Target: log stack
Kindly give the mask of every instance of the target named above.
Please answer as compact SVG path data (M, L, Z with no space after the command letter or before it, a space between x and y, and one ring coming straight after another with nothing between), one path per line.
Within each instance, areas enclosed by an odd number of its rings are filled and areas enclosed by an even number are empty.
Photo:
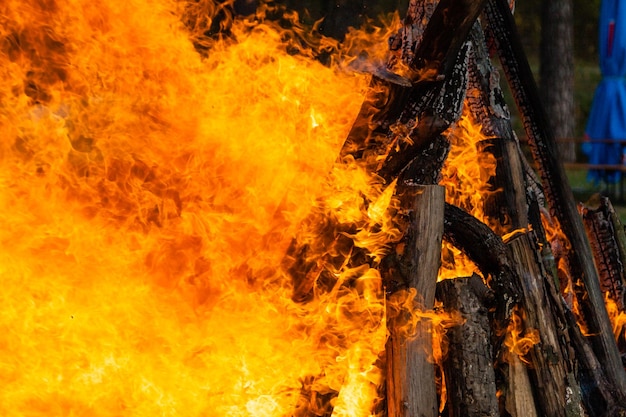
M381 413L390 417L444 416L564 416L626 416L626 375L621 359L626 347L622 331L613 327L605 302L610 299L615 307L611 316L625 312L626 242L624 231L607 199L603 199L599 207L590 208L576 204L545 115L506 0L411 0L403 26L391 40L389 65L372 76L371 88L337 161L352 157L388 183L397 180L396 193L401 204L398 221L405 234L402 251L394 251L380 266L390 299L400 292L417 291L418 309L432 310L437 302L441 310L464 318L448 329L447 354L437 370L431 361L432 343L429 326L421 324L411 336L402 332L402 318L390 313L388 323L386 409ZM492 156L497 162L496 175L490 181L491 192L485 196L485 218L481 220L445 201L442 189L437 185L450 145L446 133L459 119L464 107L480 125L486 139L477 145L478 151ZM461 250L476 264L481 274L436 283L442 239ZM489 52L496 50L522 118L533 156L529 163L520 149ZM310 266L296 263L292 269L296 291L294 299L305 299L311 287ZM544 227L546 218L561 231L558 246ZM445 381L447 396L434 379L438 372ZM298 259L298 248L292 248L291 258Z
M392 417L427 416L626 416L626 376L621 358L624 349L622 332L613 329L605 303L605 292L623 312L626 256L624 230L605 199L600 208L577 207L548 124L506 0L411 0L404 25L390 42L392 55L387 68L372 79L373 99L366 101L341 153L361 160L388 183L396 179L401 196L414 186L428 187L418 198L401 199L404 212L417 213L406 226L408 251L403 259L388 262L410 264L411 268L387 268L385 273L392 298L394 291L417 290L421 309L432 309L437 272L431 261L441 250L431 236L441 236L437 225L424 226L424 215L432 222L442 223L442 236L474 260L483 275L438 282L435 293L442 310L459 314L465 319L448 329L448 353L441 365L448 395L435 405L433 368L428 361L428 327L422 328L410 338L396 332L397 323L389 320L390 336L387 355L387 416ZM435 214L443 196L433 191L450 146L445 131L459 119L463 106L469 109L488 139L478 145L480 152L492 154L497 162L496 176L491 180L492 192L485 199L487 224L447 202L441 219ZM533 155L532 163L527 162L514 134L495 70L490 63L487 44L498 53L521 116ZM554 253L541 219L549 218L561 231L561 249ZM393 72L400 61L409 69L400 75ZM562 274L570 276L571 288L564 288Z

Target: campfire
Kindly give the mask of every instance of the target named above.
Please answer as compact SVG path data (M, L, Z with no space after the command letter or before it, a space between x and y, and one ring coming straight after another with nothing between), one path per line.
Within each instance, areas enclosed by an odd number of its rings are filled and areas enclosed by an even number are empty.
M342 43L303 30L293 13L263 2L253 16L233 16L229 4L203 0L139 0L96 2L81 0L8 0L1 5L0 110L1 251L0 378L0 411L7 416L390 416L626 416L626 378L621 357L626 351L623 331L626 236L609 200L603 197L596 206L575 205L506 0L410 0L407 16L390 20L385 28L352 29ZM522 118L534 160L528 162L520 148L492 61L498 57Z

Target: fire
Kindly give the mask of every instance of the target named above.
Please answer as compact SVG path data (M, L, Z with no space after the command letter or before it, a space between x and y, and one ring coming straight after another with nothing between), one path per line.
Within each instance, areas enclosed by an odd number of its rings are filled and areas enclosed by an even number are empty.
M332 409L333 416L370 416L382 377L378 362L386 340L384 291L375 265L398 235L387 215L394 205L393 192L349 162L333 165L363 99L369 78L337 66L326 67L304 54L285 50L285 32L264 21L224 20L230 35L219 39L204 35L214 3L165 0L135 0L96 2L81 0L12 0L0 5L0 90L1 104L0 193L0 273L3 279L0 351L0 410L3 415L159 415L280 416ZM330 256L339 261L323 268L328 283L305 303L293 302L291 280L280 267L295 236L310 238L303 226L317 212L331 218L369 262L357 264L349 260L352 250L336 245L330 253L310 254L315 260Z
M484 210L484 196L492 192L488 183L489 179L495 175L496 163L493 155L479 151L477 144L487 137L482 133L481 127L468 111L468 106L464 106L463 114L457 125L450 129L448 137L451 143L451 149L443 169L441 185L446 187L446 201L462 208L480 220L486 221ZM477 266L456 248L444 241L442 252L442 266L439 276L439 280L464 276L470 276L474 273L480 274Z
M529 329L524 327L523 311L519 308L516 307L512 312L503 344L508 347L511 354L515 354L525 363L530 364L530 361L525 358L525 357L533 346L540 342L540 337L537 329Z
M611 321L615 338L621 349L624 342L624 327L626 324L626 313L620 310L615 300L611 297L609 292L605 292L605 303L609 317L610 321Z

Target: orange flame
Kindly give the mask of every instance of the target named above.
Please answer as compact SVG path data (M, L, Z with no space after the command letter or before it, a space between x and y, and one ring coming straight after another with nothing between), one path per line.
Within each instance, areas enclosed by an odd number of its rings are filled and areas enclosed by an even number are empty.
M505 335L504 345L508 347L510 353L518 355L521 361L530 364L529 360L525 359L525 357L533 346L540 342L540 337L537 329L533 329L525 328L524 324L523 313L520 308L515 307L512 312L509 324Z
M0 181L4 191L0 196L0 273L3 279L0 351L0 410L3 415L162 415L285 416L299 408L332 406L334 416L369 416L382 375L376 364L386 340L384 293L378 272L367 263L354 265L347 261L326 267L333 284L303 305L291 300L291 280L279 268L288 246L312 211L323 210L340 225L351 224L347 235L374 266L398 235L388 217L392 192L351 163L341 165L328 175L363 99L368 78L336 67L328 68L302 54L286 53L284 35L269 23L227 19L230 37L212 38L203 32L214 20L203 8L213 3L166 0L130 0L93 3L85 0L6 1L0 5L0 98Z
M608 291L605 294L605 303L607 310L612 326L615 338L619 345L623 345L624 337L624 326L626 326L626 312L619 310L618 305L615 300L611 297Z
M482 221L486 221L484 213L484 196L491 191L488 183L489 179L495 175L496 163L493 155L478 151L477 143L487 138L481 131L481 127L469 113L468 106L464 106L463 114L456 126L450 129L448 137L451 144L451 149L442 172L443 177L440 183L446 188L446 201L464 209L475 217ZM442 253L442 267L439 274L439 279L447 279L462 276L470 276L474 273L481 274L476 265L456 248L444 242Z

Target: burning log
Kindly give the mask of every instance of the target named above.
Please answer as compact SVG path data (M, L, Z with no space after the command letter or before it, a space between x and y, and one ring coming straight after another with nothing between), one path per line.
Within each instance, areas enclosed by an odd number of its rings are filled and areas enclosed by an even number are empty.
M584 299L582 314L589 330L595 353L604 365L609 379L622 393L626 393L626 373L623 369L598 281L597 273L593 264L591 250L562 164L558 156L558 151L554 137L542 108L532 73L525 58L507 0L489 0L485 9L485 14L489 36L497 47L500 58L522 118L534 158L538 166L552 217L559 219L560 224L572 247L568 252L568 258L572 271L572 275L581 282L576 296L581 303Z
M521 290L518 286L519 279L514 279L517 273L507 247L499 236L494 233L489 227L461 209L446 203L444 222L444 239L450 242L469 256L487 277L490 277L489 283L491 289L496 293L496 319L501 325L506 322L514 305L518 301Z
M624 268L626 264L626 236L624 229L608 197L600 197L599 203L596 207L580 204L580 208L583 220L592 248L596 265L599 272L601 289L605 294L607 305L612 322L616 341L624 364L626 355L626 335L623 328L626 311L625 288L626 284L625 279L626 272Z
M341 152L341 159L351 156L362 160L389 183L425 148L442 132L459 118L466 89L468 45L464 41L486 0L441 1L433 11L432 3L414 0L410 4L404 26L391 44L392 51L400 52L389 64L392 69L400 60L408 68L402 76L382 70L373 76L369 97L365 100ZM424 29L424 22L429 22Z
M492 219L488 222L502 234L528 226L528 205L525 195L525 177L523 173L523 159L510 122L510 114L498 82L499 75L491 63L482 26L476 22L469 34L471 46L468 69L469 77L466 104L472 115L480 124L481 132L486 138L478 144L479 153L494 156L496 167L495 175L489 179L492 191L483 196L485 216Z
M625 310L624 300L625 294L624 246L626 242L623 226L617 217L612 205L607 197L601 197L597 207L590 207L581 204L580 209L587 234L589 238L600 279L601 290L611 298L617 305L620 312Z
M393 280L393 284L387 280L387 284L405 294L410 289L416 291L416 308L423 310L431 310L434 306L435 289L440 260L443 225L444 188L439 186L407 186L399 185L397 192L401 199L401 207L406 207L405 212L400 214L405 225L404 239L396 248L395 253L388 257L386 276ZM405 316L408 312L400 310L400 315L390 311L388 324L390 335L387 345L387 400L389 417L416 416L437 416L437 400L434 365L432 359L432 340L429 321L420 319L415 325L414 334L407 334L414 318ZM390 309L394 307L394 295L392 294L389 301Z
M489 347L492 338L488 314L488 310L494 300L493 294L483 283L481 278L475 275L469 278L462 278L443 280L437 284L437 298L444 304L444 310L453 313L459 313L464 322L447 329L447 338L448 352L443 365L448 399L447 405L448 416L483 416L495 417L499 416L492 351Z
M584 416L581 400L580 388L573 377L574 363L570 357L571 353L565 347L570 345L567 334L562 331L566 326L559 295L554 286L554 279L545 272L534 233L528 232L514 237L508 244L512 252L523 292L522 305L525 328L536 329L539 341L530 348L529 354L531 365L529 369L535 396L541 415L570 417L575 416Z

